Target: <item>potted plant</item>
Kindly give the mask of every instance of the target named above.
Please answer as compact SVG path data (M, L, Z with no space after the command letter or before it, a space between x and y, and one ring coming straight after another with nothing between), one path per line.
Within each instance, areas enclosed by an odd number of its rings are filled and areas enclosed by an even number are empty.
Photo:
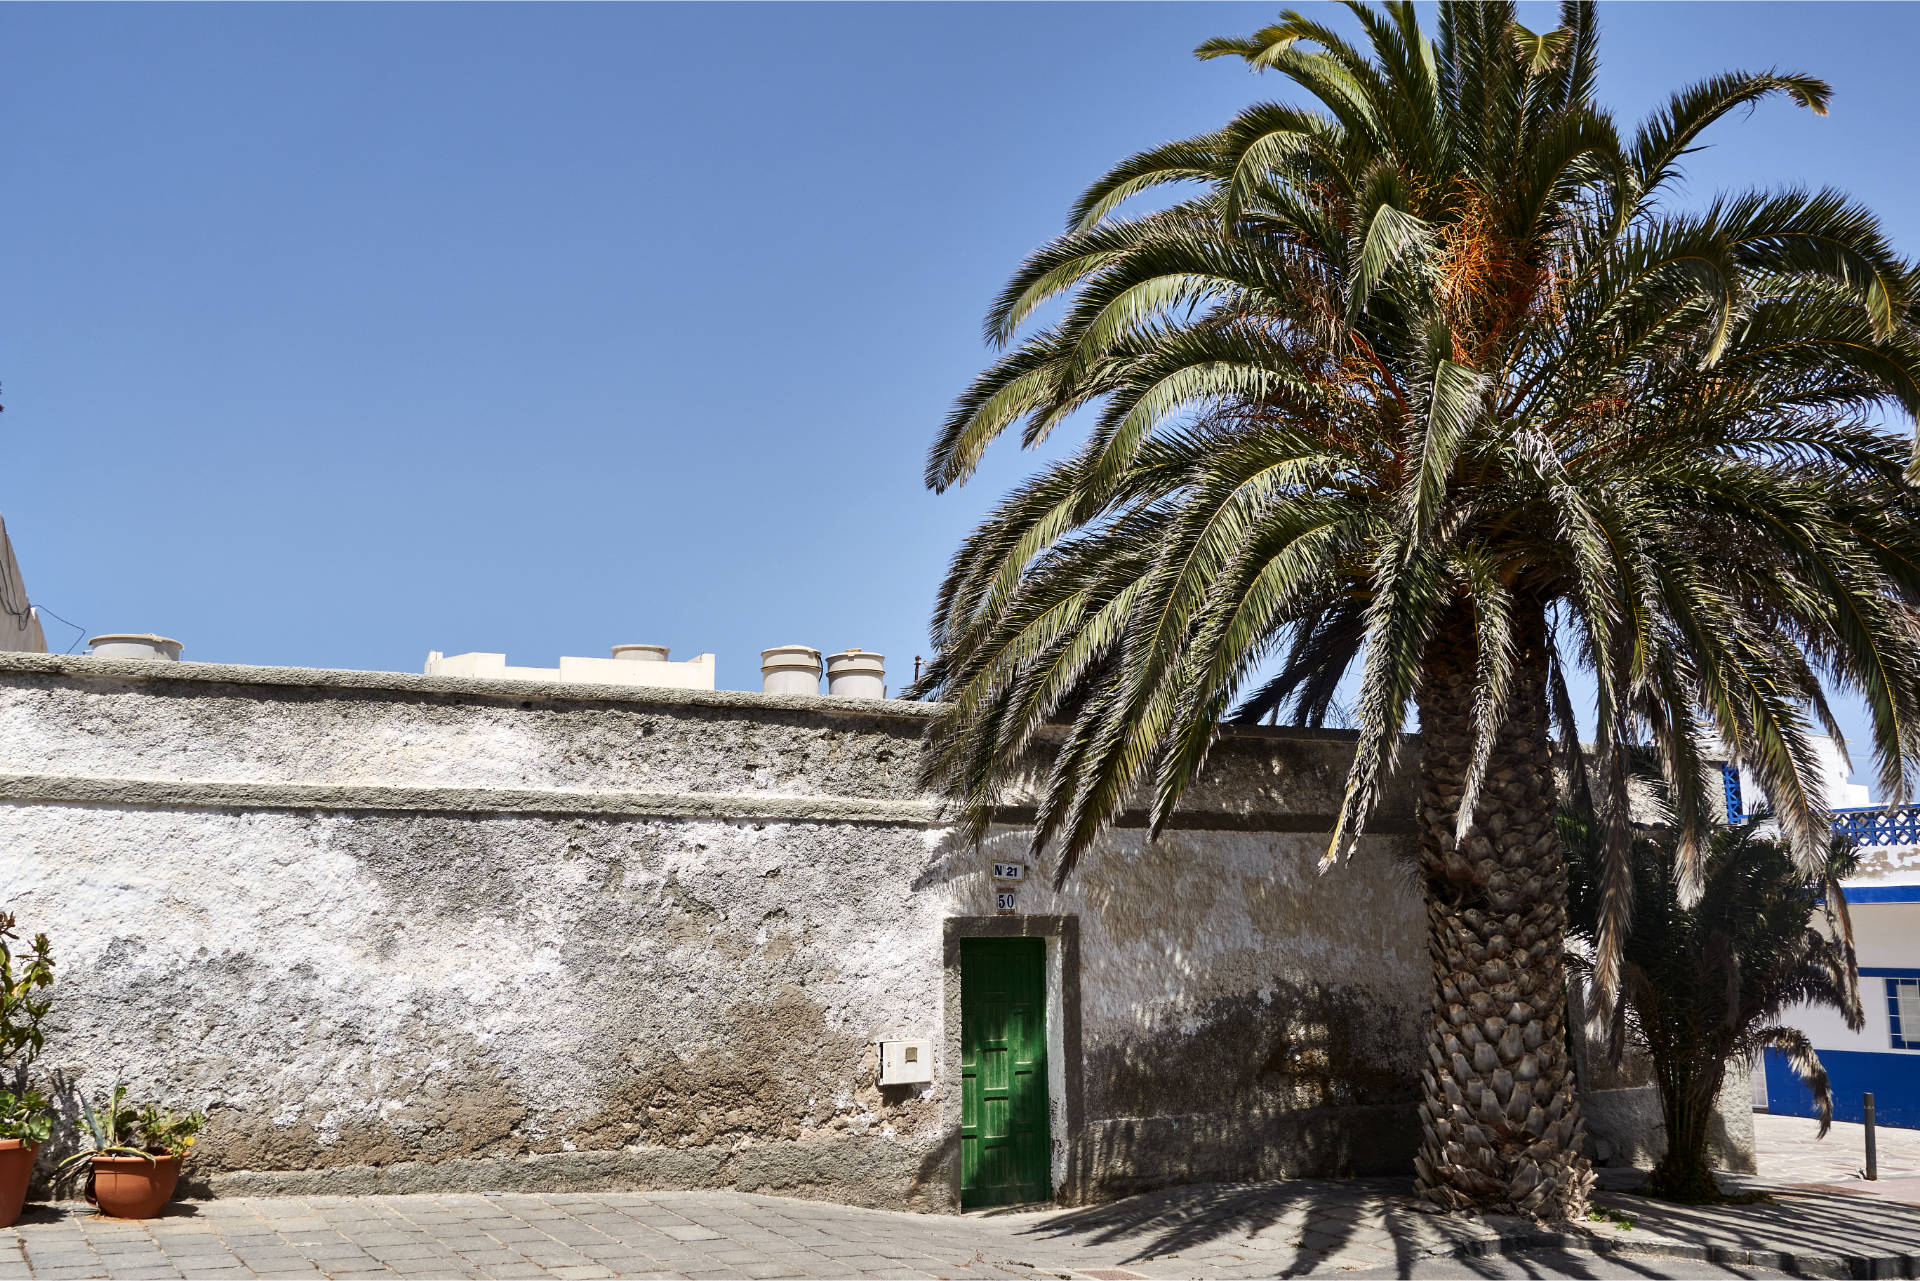
M25 953L17 957L9 941L18 938L13 915L0 912L0 1229L13 1224L21 1211L39 1147L50 1136L52 1118L47 1098L29 1086L28 1069L44 1044L43 1022L52 1002L43 991L53 983L53 965L48 938L39 934Z
M81 1099L87 1133L81 1137L92 1144L63 1161L61 1170L74 1173L83 1162L87 1167L86 1198L104 1214L114 1217L134 1219L154 1217L172 1196L178 1179L181 1161L207 1120L201 1111L179 1113L151 1104L136 1108L126 1102L126 1085L117 1082L100 1109Z
M13 1091L0 1090L0 1229L14 1224L22 1210L40 1144L50 1136L52 1125L51 1110L46 1096L34 1090Z

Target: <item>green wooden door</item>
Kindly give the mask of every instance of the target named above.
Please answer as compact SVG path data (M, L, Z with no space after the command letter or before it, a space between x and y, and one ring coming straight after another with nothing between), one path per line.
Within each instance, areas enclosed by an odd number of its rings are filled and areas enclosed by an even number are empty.
M1037 939L962 939L962 1205L968 1207L1046 1200L1051 1197L1045 1015L1044 942Z

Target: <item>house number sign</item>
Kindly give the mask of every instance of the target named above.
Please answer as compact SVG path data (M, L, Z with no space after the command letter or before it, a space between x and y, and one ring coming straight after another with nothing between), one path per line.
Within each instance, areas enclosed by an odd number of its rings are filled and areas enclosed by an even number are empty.
M1026 869L1024 863L995 861L991 865L991 875L995 885L995 904L997 914L1013 914L1016 910L1016 891L1020 883L1024 882Z

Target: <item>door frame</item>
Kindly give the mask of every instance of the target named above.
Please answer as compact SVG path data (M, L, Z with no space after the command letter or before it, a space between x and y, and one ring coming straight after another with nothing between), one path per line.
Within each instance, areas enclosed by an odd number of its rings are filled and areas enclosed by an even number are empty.
M961 990L962 940L986 938L1037 938L1044 942L1045 1021L1047 1052L1050 1181L1055 1202L1077 1203L1079 1195L1082 1112L1082 1029L1080 983L1080 930L1077 916L1067 915L950 916L943 921L943 1063L947 1066L942 1108L942 1130L951 1140L949 1185L952 1207L960 1208L962 1170L959 1137L961 1126Z

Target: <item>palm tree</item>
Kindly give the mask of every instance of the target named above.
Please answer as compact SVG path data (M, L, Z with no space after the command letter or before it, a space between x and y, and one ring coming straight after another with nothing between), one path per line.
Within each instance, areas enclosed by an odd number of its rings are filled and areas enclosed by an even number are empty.
M1697 894L1711 798L1701 743L1715 732L1765 784L1787 841L1809 867L1827 848L1809 724L1827 721L1830 690L1857 690L1869 709L1882 793L1899 799L1920 734L1920 508L1905 477L1907 447L1878 426L1920 406L1920 347L1908 306L1917 281L1868 212L1834 192L1727 194L1694 211L1666 204L1684 158L1721 116L1775 94L1822 112L1829 87L1799 74L1727 74L1681 92L1625 141L1592 98L1598 37L1591 5L1567 3L1559 29L1535 35L1503 4L1444 4L1436 40L1398 3L1351 9L1368 51L1295 11L1255 35L1199 48L1291 79L1307 102L1257 104L1217 131L1129 157L1086 190L1062 236L1032 254L991 309L985 331L1005 351L960 398L930 453L926 480L937 491L965 482L987 445L1017 423L1031 446L1072 421L1085 443L1011 493L962 544L943 582L931 625L937 658L916 691L944 700L925 768L984 835L1002 791L1048 752L1031 840L1062 878L1132 797L1159 832L1229 718L1318 725L1351 671L1358 744L1328 857L1352 850L1413 715L1419 726L1420 852L1433 971L1417 1186L1438 1205L1577 1215L1591 1183L1563 1031L1564 855L1555 829L1554 730L1583 781L1567 669L1590 672L1599 748L1591 768L1613 813L1598 988L1611 1001L1630 896L1624 745L1650 739L1672 787L1682 891ZM1151 192L1162 207L1127 215L1128 201Z
M1842 881L1856 869L1859 855L1847 839L1835 839L1825 863L1810 874L1797 865L1787 848L1764 833L1760 822L1714 830L1702 864L1703 890L1693 905L1681 903L1671 828L1652 828L1637 836L1630 860L1637 909L1622 946L1622 1011L1649 1052L1662 1107L1668 1145L1650 1183L1657 1194L1692 1202L1721 1200L1709 1157L1710 1125L1730 1062L1745 1062L1764 1048L1778 1048L1812 1092L1825 1136L1833 1115L1830 1081L1806 1033L1778 1021L1784 1009L1800 1003L1830 1006L1856 1031L1864 1026L1851 928ZM1604 844L1590 814L1564 815L1561 825L1570 860L1571 914L1575 929L1590 935L1600 918Z

